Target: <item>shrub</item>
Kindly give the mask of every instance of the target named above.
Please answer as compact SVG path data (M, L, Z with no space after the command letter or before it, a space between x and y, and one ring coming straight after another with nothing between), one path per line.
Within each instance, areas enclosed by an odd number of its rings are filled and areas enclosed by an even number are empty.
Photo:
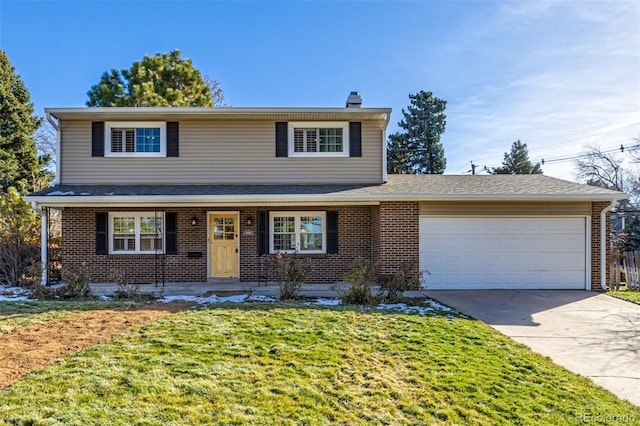
M95 298L89 285L90 281L90 275L87 268L84 264L76 268L67 268L62 270L63 285L56 287L49 287L39 284L35 284L31 289L31 297L35 299L44 300L53 300L57 299L64 300L86 300Z
M38 283L31 288L30 292L30 296L32 299L43 300L50 300L57 299L57 295L56 288L52 287L48 287Z
M90 274L88 268L84 264L80 266L72 268L66 268L62 270L63 285L57 288L56 292L59 299L68 300L74 300L93 299L94 297L89 285L90 281Z
M110 280L118 284L118 288L114 294L114 300L122 300L141 301L154 299L153 294L143 294L140 290L140 285L136 283L133 283L126 279L124 271L116 270L110 274Z
M424 284L424 274L431 274L426 270L420 270L418 262L410 260L401 263L397 272L381 282L381 287L383 291L386 291L386 299L389 301L394 301L398 299L402 292L410 290L419 290L425 287Z
M286 253L277 253L274 259L273 268L277 281L278 279L280 290L280 300L287 300L296 298L304 281L314 269L309 260L299 257L295 254L291 255Z
M376 301L372 293L372 289L376 286L375 274L376 264L372 260L361 258L357 258L354 262L351 270L344 274L344 279L349 285L346 291L341 296L342 303L359 305L374 304Z

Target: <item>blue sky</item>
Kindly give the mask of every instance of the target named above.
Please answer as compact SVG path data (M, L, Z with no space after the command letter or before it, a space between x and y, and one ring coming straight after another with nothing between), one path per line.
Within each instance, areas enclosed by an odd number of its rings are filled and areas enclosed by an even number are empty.
M442 138L448 165L445 173L467 173L472 160L479 166L498 166L516 138L527 143L532 161L578 155L588 143L606 149L633 142L640 134L640 1L517 1L333 2L113 1L0 1L0 43L30 91L37 113L42 115L44 107L83 107L87 92L105 70L127 67L147 54L179 49L202 73L220 80L228 103L233 106L343 106L349 90L360 91L365 107L393 107L389 132L395 132L410 94L424 89L447 101L447 129ZM544 174L574 180L573 161L545 164Z

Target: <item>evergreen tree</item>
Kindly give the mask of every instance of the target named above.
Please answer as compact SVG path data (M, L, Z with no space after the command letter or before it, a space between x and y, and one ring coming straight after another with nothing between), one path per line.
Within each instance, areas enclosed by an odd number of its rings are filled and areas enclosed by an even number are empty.
M11 64L5 51L0 50L0 194L6 193L9 187L15 187L20 193L25 194L43 187L42 181L44 177L51 178L45 168L49 160L47 156L38 159L35 139L35 132L42 123L42 119L34 115L34 109L30 99L30 94L19 75L15 74L15 69Z
M421 91L409 96L411 102L406 111L402 110L404 118L398 124L404 131L390 135L387 147L388 153L387 157L388 161L387 167L388 173L411 174L442 174L446 166L446 160L444 154L444 149L440 140L446 125L446 116L444 112L447 102L433 96L432 92Z
M532 164L529 158L527 144L523 144L520 140L518 140L512 144L511 151L504 154L503 166L498 168L493 168L491 171L492 174L510 174L514 175L519 174L543 174L540 163Z
M206 107L214 105L212 98L213 91L203 78L199 70L193 66L191 60L181 58L180 51L177 49L171 52L163 54L158 53L154 56L145 55L143 59L132 64L131 68L119 70L113 69L109 72L104 72L98 84L94 85L87 93L89 99L85 105L90 107L163 106L183 107L187 106ZM219 84L216 88L218 99L225 100Z

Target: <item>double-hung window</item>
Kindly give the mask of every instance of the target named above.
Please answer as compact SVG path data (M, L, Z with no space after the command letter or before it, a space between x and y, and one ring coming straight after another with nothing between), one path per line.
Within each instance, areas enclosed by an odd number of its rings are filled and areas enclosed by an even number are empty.
M347 122L289 122L289 157L299 156L316 156L337 157L349 156L349 131Z
M109 214L110 246L109 253L114 254L139 253L162 253L164 250L164 217L162 213L144 212L122 213L118 212Z
M275 252L300 253L326 253L326 212L270 212L270 250L273 254Z
M106 156L139 156L143 157L166 156L166 123L162 122L107 122L105 134L105 150Z

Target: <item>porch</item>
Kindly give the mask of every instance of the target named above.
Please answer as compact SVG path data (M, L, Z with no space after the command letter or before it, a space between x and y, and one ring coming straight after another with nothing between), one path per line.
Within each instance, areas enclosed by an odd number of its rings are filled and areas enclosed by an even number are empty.
M140 292L153 294L160 298L168 296L190 296L194 297L209 296L215 294L227 294L231 293L264 296L278 298L280 293L279 286L277 282L269 282L266 286L263 282L241 282L237 280L227 280L220 282L216 281L200 282L174 282L162 284L140 284ZM338 290L346 285L343 283L304 283L300 292L301 297L337 298L340 294ZM119 287L116 283L108 282L106 283L93 283L89 285L96 296L112 296Z
M280 292L278 282L269 282L266 286L264 282L240 282L235 280L220 282L215 281L203 282L177 282L161 284L140 284L140 292L153 294L160 298L168 296L185 296L198 297L214 295L247 294L258 296L266 296L278 299ZM339 298L342 290L346 289L347 283L341 282L337 283L304 283L299 294L301 298ZM90 285L95 296L111 296L118 288L117 283L91 283ZM427 297L425 291L406 291L403 296L413 298L422 298Z

